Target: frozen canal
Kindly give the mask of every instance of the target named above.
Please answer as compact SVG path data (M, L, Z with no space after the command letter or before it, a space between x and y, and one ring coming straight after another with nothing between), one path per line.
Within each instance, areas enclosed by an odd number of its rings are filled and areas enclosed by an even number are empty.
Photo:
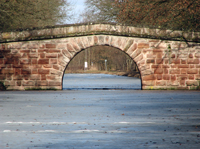
M121 76L105 74L65 74L64 78L63 79L63 90L72 90L89 89L98 90L119 89L123 89L123 90L127 89L132 90L132 89L136 90L141 89L141 80L137 78L131 77Z
M97 75L99 78L92 76L86 77L81 75L72 77L74 81L64 78L67 80L64 85L65 88L81 88L81 89L57 91L0 91L0 149L44 149L48 148L53 149L157 149L199 149L200 145L200 91L155 91L135 90L138 80L120 77L111 77L108 75L102 79L102 75ZM91 89L87 89L90 84L90 88L127 88L134 87L130 90L120 89L113 90ZM122 84L127 81L128 84Z

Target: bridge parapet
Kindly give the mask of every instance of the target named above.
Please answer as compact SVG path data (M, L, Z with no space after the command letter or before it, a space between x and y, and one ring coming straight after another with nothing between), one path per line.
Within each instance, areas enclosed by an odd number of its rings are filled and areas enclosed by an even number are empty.
M148 38L166 40L174 40L183 41L196 42L200 42L200 33L198 32L194 32L176 31L161 29L141 28L137 27L129 26L114 24L94 24L90 23L92 24L82 24L72 25L54 26L45 28L37 29L29 29L21 31L8 32L4 32L0 34L0 43L8 42L21 41L40 40L45 39L73 37L81 36L96 35L101 35L99 34L107 35L124 36L131 37Z

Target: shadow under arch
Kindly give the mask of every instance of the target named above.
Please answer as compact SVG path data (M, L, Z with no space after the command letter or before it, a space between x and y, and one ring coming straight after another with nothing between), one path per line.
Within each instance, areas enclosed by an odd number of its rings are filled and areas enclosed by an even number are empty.
M129 58L134 65L136 70L134 70L136 75L138 76L133 76L131 77L136 77L140 79L140 87L138 88L136 88L142 90L142 79L140 71L137 64L134 60L129 54L124 51L121 50L121 49L114 46L105 44L106 45L98 45L90 46L86 48L81 49L80 51L75 53L74 55L67 64L63 73L62 78L62 90L65 88L63 86L64 82L64 76L66 71L71 63L76 60L76 57L80 55L80 54L85 55L86 51L92 49L92 50L96 50L100 47L102 47L106 49L106 50L110 50L111 49L119 52L121 55L129 57ZM84 71L84 61L80 62L82 63L82 71ZM131 75L130 72L128 72L122 76L128 76L128 74ZM114 59L116 59L116 56L113 56ZM109 70L109 66L108 68L105 68ZM84 52L85 52L84 54L83 53ZM78 68L80 68L79 66ZM132 69L131 67L130 69ZM103 89L105 89L104 87ZM88 58L88 55L87 56ZM91 61L90 62L91 64Z

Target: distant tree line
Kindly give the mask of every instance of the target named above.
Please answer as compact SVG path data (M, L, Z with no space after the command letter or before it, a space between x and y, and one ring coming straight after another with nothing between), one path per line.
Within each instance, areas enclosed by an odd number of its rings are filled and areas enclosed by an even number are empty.
M86 61L88 65L87 70L98 71L119 71L124 72L137 71L137 67L134 61L126 54L124 52L113 47L105 46L95 46L97 47L92 47L84 50L75 56L74 58L69 64L66 70L68 72L70 72L83 71L85 66L84 64Z
M70 5L67 0L1 0L0 3L0 31L6 31L29 28L42 27L46 26L50 26L63 23L64 20L70 18Z
M200 31L200 0L86 0L85 5L86 3L86 11L82 15L82 22L114 22L119 23L136 26L140 26L160 28L165 28L175 30L177 30Z

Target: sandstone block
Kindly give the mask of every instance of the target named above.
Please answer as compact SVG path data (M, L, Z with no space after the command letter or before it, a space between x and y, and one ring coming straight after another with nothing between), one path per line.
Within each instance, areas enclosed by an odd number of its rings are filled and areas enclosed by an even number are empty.
M31 64L31 59L21 59L20 62L20 64L24 65L27 64Z
M118 47L118 42L116 41L118 41L116 37L112 36L110 41L110 45L114 47Z
M166 84L166 81L156 81L156 85L159 86L166 86L167 82Z
M60 70L60 67L57 65L53 65L53 68L57 70Z
M178 65L178 68L189 68L189 65L185 64L182 64Z
M40 80L40 75L36 74L32 74L30 77L30 80Z
M22 69L21 72L21 74L28 74L26 75L31 74L31 70L29 69Z
M164 74L163 76L163 80L170 80L170 75L168 75Z
M193 64L188 65L191 67L189 68L195 68L195 65Z
M163 69L162 68L158 68L154 70L154 74L163 74Z
M134 58L135 63L136 62L138 62L142 60L143 58L143 54L138 55L136 58Z
M171 54L171 58L176 58L176 54Z
M63 55L70 59L71 57L72 59L72 56L68 50L62 50Z
M122 50L126 52L129 48L133 45L134 41L133 39L129 39L127 43L126 44L125 48L123 49Z
M144 86L154 86L155 82L156 81L143 81L142 84Z
M37 59L31 59L31 64L35 65L38 64L37 61Z
M151 65L151 68L157 68L155 69L159 68L162 68L162 65L155 64L157 65Z
M156 76L154 75L146 75L148 76L143 76L142 79L144 81L148 81L157 79L156 78Z
M21 75L14 75L13 78L13 80L23 80L25 78Z
M156 64L163 64L163 59L156 59Z
M5 68L7 69L2 69L1 73L2 72L4 74L14 74L14 69L12 68Z
M47 69L38 69L38 74L49 74L50 71Z
M158 74L157 76L157 80L162 80L162 75Z
M25 86L34 86L35 85L34 81L22 81L22 85Z
M57 59L50 59L50 64L57 64Z
M187 73L190 74L198 74L198 69L188 69Z
M147 58L153 59L156 58L156 55L152 54L147 54Z
M47 49L40 49L39 48L38 53L48 53L49 50Z
M196 75L195 78L196 80L200 80L200 75Z
M4 84L6 86L15 86L15 81L5 81Z
M162 65L162 68L170 68L170 66L168 65Z
M146 63L153 63L154 65L155 61L154 59L148 59L147 58Z
M98 37L96 36L94 36L94 45L97 45L99 41L98 42Z
M104 36L98 36L99 45L104 45ZM88 45L87 46L88 48Z
M162 59L164 57L162 53L160 51L158 54L157 52L157 57L158 59Z
M186 81L186 85L189 86L198 86L199 85L197 81L196 80L194 81Z
M175 70L170 70L170 74L180 74L180 69L173 69Z
M57 81L49 81L49 86L61 86L62 83Z
M153 51L154 54L159 54L159 52L163 52L163 50L158 48L154 48Z
M57 58L58 56L58 54L52 53L47 53L46 56L46 58Z
M38 54L40 55L40 59L41 57L42 59L46 57L46 55L47 54L43 53Z
M187 74L188 69L186 68L182 68L181 70L181 74Z
M16 82L16 86L21 86L22 84L22 82L20 81L14 81Z
M170 62L173 64L180 64L180 59L175 59Z
M179 86L179 81L168 81L167 84L167 86Z
M0 74L0 80L5 80L6 79L6 75Z
M110 36L106 36L105 39L105 44L108 45L110 44Z
M175 81L176 80L176 76L175 75L171 75L171 81Z
M0 59L0 64L4 64L4 60L2 59Z
M58 49L50 49L46 52L51 53L60 53L62 51Z
M30 50L20 50L20 53L30 53Z
M51 75L62 76L63 72L56 70L51 70L50 73Z
M184 80L180 80L180 84L181 86L185 86L186 85L186 81Z
M189 75L189 80L194 80L194 75Z
M71 42L70 43L73 47L74 50L78 52L79 51L82 49L76 44L77 43Z
M196 53L195 56L196 58L200 58L200 53Z
M135 50L132 54L130 53L127 54L132 55L130 56L134 59L136 57L140 54L141 54L142 51L139 49ZM127 51L129 52L131 51Z
M31 70L31 74L38 74L38 69L35 68Z
M46 80L46 74L41 74L41 80Z
M193 54L189 54L189 58L193 58Z
M69 52L74 52L75 51L71 45L69 44L67 44L67 48Z
M56 48L56 44L46 44L46 48Z
M38 62L38 64L49 64L49 59L39 59Z
M38 53L29 53L29 58L38 58Z
M135 63L138 65L138 68L144 65L145 64L145 60L144 59L138 62ZM147 66L149 66L148 64Z
M48 75L46 76L47 80L55 80L56 79L55 75Z
M180 74L182 75L177 75L178 78L180 78L180 80L184 80L188 79L188 75L184 75Z
M44 64L43 67L44 68L52 68L52 65L48 64Z
M138 43L138 49L149 48L149 43Z
M48 86L48 81L37 81L37 86Z
M137 48L137 44L135 43L133 44L132 45L128 50L127 52L130 56ZM138 49L136 53L141 53L141 50Z
M188 64L199 64L200 59L199 61L199 59L188 59Z

